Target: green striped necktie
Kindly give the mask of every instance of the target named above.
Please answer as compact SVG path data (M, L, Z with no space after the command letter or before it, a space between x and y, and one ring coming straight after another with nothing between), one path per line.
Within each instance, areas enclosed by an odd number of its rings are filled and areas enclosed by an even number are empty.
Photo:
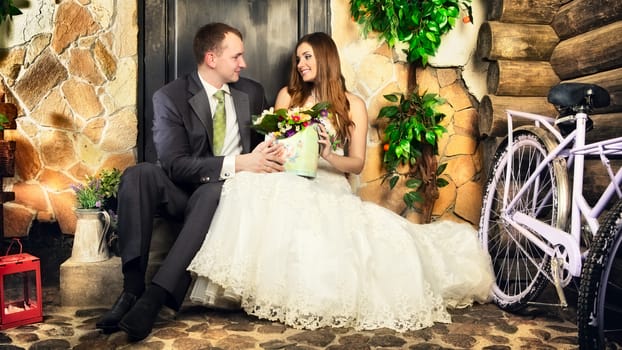
M226 116L224 102L224 90L218 90L214 95L217 101L217 104L213 118L213 143L214 155L221 155L224 141L225 137L226 125Z

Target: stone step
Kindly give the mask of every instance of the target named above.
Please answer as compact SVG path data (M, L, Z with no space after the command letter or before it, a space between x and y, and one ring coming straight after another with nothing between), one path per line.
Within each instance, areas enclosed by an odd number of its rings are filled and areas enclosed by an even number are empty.
M115 302L122 290L121 258L116 256L100 262L82 262L70 257L60 265L60 301L62 306L93 307L102 306L108 308ZM157 218L154 222L153 235L151 245L151 250L147 275L147 281L149 281L166 255L180 227L179 225Z

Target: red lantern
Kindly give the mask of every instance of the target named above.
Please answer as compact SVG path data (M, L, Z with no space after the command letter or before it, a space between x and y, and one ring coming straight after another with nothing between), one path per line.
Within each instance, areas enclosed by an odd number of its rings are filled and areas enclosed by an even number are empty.
M5 256L0 257L0 304L2 308L0 312L0 330L16 327L22 325L40 322L43 320L42 308L42 292L41 287L40 264L39 258L26 253L22 253L22 246L19 239L13 239L8 248ZM12 246L16 241L19 246L20 253L16 254L8 254Z

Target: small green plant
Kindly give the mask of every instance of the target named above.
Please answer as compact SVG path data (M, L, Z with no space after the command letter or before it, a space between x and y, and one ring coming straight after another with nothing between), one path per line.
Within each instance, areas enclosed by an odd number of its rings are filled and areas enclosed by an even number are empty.
M408 208L414 209L416 203L423 203L424 221L429 222L431 218L431 209L438 196L438 188L446 186L449 182L441 177L447 164L438 165L436 157L438 153L438 140L448 131L439 123L445 115L437 111L437 107L445 103L444 99L433 93L417 94L417 87L408 96L400 93L385 95L384 98L395 104L382 107L377 118L388 118L388 123L384 131L385 138L383 163L387 171L382 177L383 182L388 181L391 190L395 187L401 177L406 179L405 185L411 190L404 195L403 199ZM404 165L406 170L401 171Z
M423 67L427 64L429 56L434 56L439 48L442 36L455 27L457 18L459 18L462 8L467 11L467 15L461 20L466 23L473 21L471 0L350 0L351 14L354 20L361 24L365 36L371 31L379 32L381 38L385 40L391 49L398 42L405 42L409 46L405 51L409 63L421 62Z
M13 0L0 0L0 25L4 22L11 19L14 16L22 14L21 10L15 6Z
M1 113L0 114L0 130L4 130L5 126L10 123L9 119L7 118L5 114Z
M86 176L86 184L71 185L76 194L77 206L80 209L102 209L115 210L114 206L110 203L115 201L120 181L121 172L117 168L109 170L105 169L100 172L98 176Z

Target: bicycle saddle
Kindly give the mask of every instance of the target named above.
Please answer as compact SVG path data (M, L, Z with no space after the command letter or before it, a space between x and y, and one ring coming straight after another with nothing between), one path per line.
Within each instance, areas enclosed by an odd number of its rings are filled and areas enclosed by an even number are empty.
M610 103L610 97L607 90L595 84L579 83L561 83L551 88L548 95L548 101L554 105L560 107L557 109L563 109L577 107L599 108L608 106Z

